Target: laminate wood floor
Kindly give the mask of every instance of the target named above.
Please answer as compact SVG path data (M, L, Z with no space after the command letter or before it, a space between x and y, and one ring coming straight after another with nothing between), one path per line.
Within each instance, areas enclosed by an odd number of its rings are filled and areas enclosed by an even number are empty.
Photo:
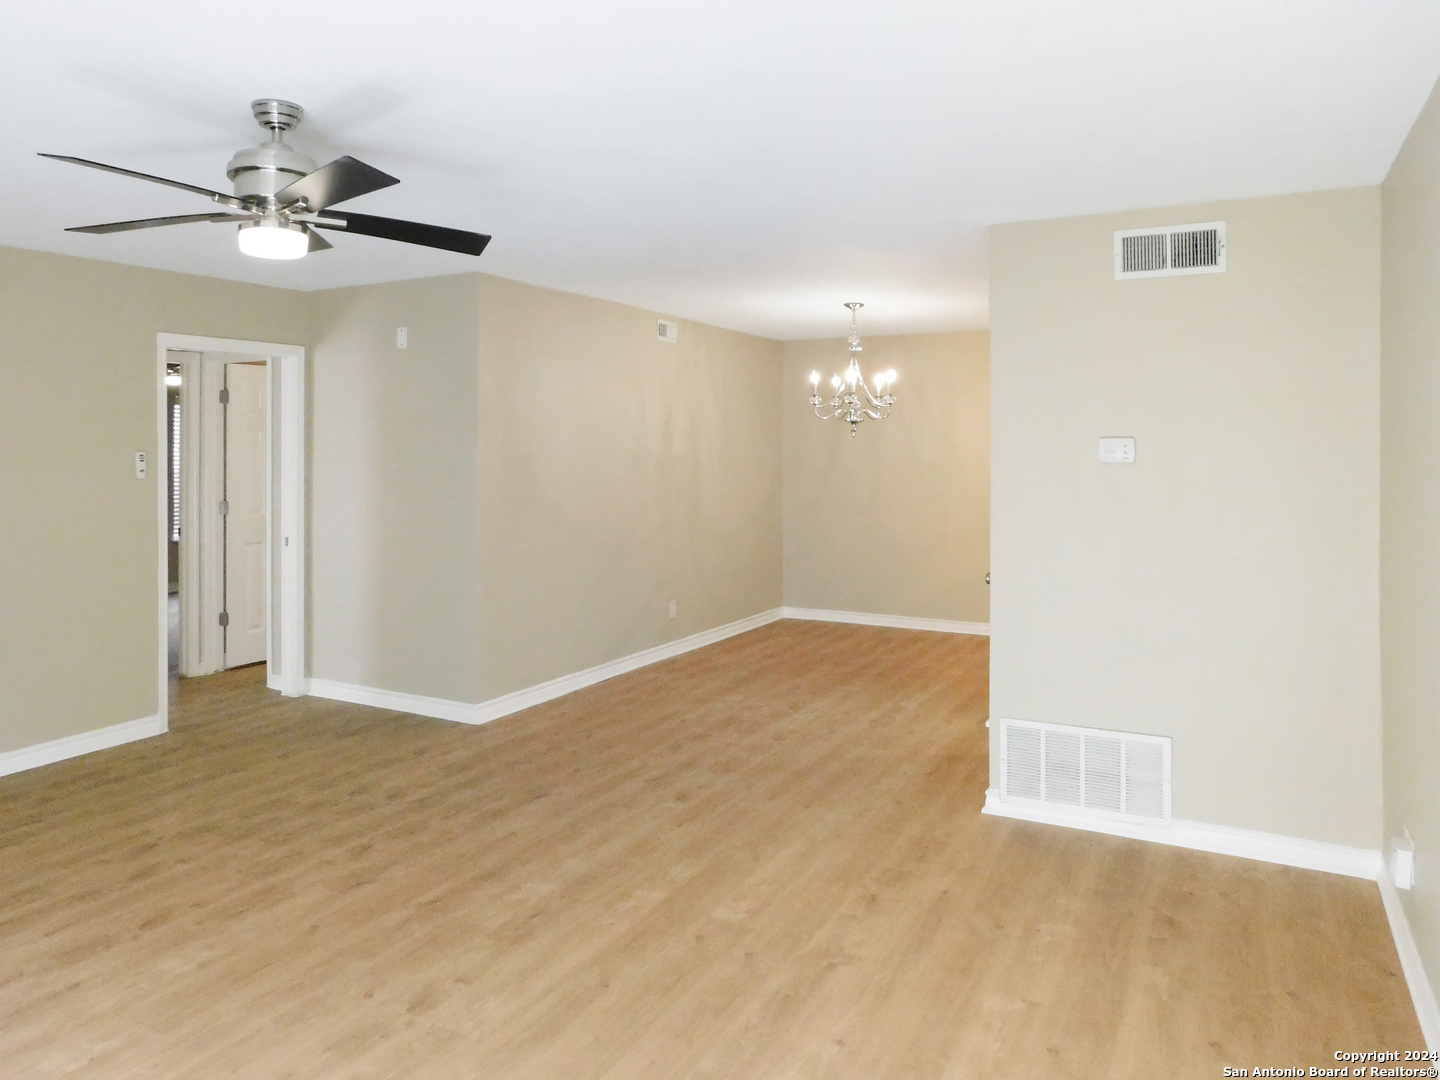
M984 816L988 644L985 638L784 621L479 728L314 699L286 700L264 688L261 668L180 683L171 734L0 780L0 1075L7 1077L581 1080L1219 1077L1223 1066L1332 1064L1335 1049L1420 1048L1422 1042L1375 886L1367 882Z

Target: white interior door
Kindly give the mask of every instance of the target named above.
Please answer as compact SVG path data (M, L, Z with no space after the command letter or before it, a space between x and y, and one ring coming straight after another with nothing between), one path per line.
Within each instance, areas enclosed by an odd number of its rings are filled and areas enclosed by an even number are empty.
M227 363L225 367L228 402L225 406L224 575L224 666L228 668L265 661L267 641L266 612L267 563L266 404L268 380L265 364Z

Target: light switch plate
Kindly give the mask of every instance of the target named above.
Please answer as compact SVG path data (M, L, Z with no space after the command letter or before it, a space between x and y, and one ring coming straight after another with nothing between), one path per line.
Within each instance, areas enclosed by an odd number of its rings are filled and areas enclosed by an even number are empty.
M1133 463L1135 459L1135 440L1131 437L1100 437L1099 442L1099 461L1103 463Z
M663 341L670 343L676 343L678 340L678 325L676 322L664 320L657 320L657 339Z
M397 327L396 332L396 349L408 349L408 327Z
M147 477L148 469L148 457L145 451L136 451L134 457L134 470L135 478L143 480Z

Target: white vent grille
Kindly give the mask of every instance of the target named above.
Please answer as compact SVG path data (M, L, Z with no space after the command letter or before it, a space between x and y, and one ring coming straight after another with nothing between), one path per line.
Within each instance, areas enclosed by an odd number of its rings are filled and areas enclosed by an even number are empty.
M1215 222L1115 232L1115 278L1124 279L1224 272L1226 268L1226 222Z
M1023 801L1111 816L1148 820L1170 820L1171 742L1170 738L1006 719L1002 723L1003 751L1001 796L1004 801Z

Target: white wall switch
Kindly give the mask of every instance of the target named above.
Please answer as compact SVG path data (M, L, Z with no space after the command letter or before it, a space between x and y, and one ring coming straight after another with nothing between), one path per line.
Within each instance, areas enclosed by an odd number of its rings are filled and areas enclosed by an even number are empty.
M678 611L678 602L672 599L669 604L669 617L673 619L677 617Z
M1103 463L1133 463L1135 459L1135 440L1131 437L1100 437L1099 442L1099 461Z
M674 343L678 340L678 324L672 321L662 320L657 320L657 338L662 341Z
M404 349L408 348L408 327L398 327L396 330L396 349Z
M134 473L136 479L146 479L148 471L148 458L146 452L142 451L136 451L134 457Z

